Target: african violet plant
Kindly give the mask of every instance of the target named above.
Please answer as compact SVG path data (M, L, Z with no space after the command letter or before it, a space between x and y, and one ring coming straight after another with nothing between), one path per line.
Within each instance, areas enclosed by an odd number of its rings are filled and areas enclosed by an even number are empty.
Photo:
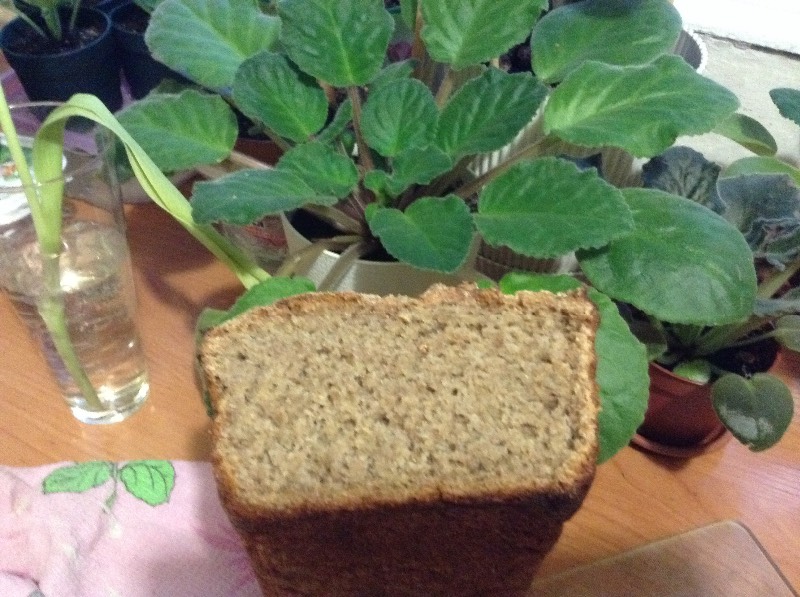
M464 264L475 231L486 241L532 257L556 257L576 252L580 277L602 293L660 319L688 325L723 325L740 321L751 312L757 287L751 252L740 232L715 212L678 196L651 189L616 189L593 170L579 170L570 159L615 146L641 158L659 154L680 136L717 131L744 142L745 117L735 114L738 100L726 89L700 75L671 52L682 28L678 13L666 0L587 0L547 11L545 0L402 0L402 15L414 35L411 60L393 63L386 59L394 22L380 0L278 0L266 11L252 0L164 0L153 12L146 40L154 56L200 86L180 92L153 94L119 114L120 122L164 170L175 170L225 158L237 136L237 109L285 151L274 170L249 169L195 185L191 213L197 223L250 224L266 216L302 208L334 223L341 233L334 240L351 255L366 254L377 245L395 259L423 268L452 273ZM493 66L500 55L530 36L531 72L509 74ZM474 172L475 158L513 144L509 158L485 172ZM614 417L617 404L644 406L647 383L642 384L615 405L604 399L606 417ZM631 434L642 417L621 416ZM514 142L524 129L525 143Z
M120 114L120 121L166 171L226 156L237 134L233 105L286 151L273 171L246 170L195 186L193 214L198 222L252 223L265 216L304 207L338 224L342 249L351 243L363 254L379 245L395 258L421 268L452 272L464 264L475 229L490 244L507 246L528 256L549 257L605 246L633 230L632 207L623 194L591 171L582 172L556 155L581 145L581 153L613 144L639 156L655 155L670 145L677 135L706 132L733 115L738 103L731 93L699 75L671 52L681 28L680 17L666 1L587 1L543 13L544 0L401 2L409 26L420 34L413 45L413 60L385 64L393 24L381 1L285 0L276 3L276 14L265 14L250 0L211 3L207 0L165 0L153 13L146 37L152 54L214 94L193 90L153 95ZM474 156L496 150L511 142L535 115L539 134L499 166L477 176L470 169ZM532 33L533 72L508 74L490 65L497 56Z
M336 222L359 252L379 243L392 257L422 268L451 272L461 266L475 230L489 243L508 246L523 254L547 258L576 251L581 278L592 285L603 314L597 352L607 376L602 380L601 457L606 458L625 445L641 420L647 396L646 358L608 298L624 301L656 317L689 324L718 325L738 321L751 311L756 287L751 253L742 235L719 215L682 197L651 189L615 189L592 170L582 171L562 156L615 145L637 156L654 156L670 146L678 135L703 133L736 120L737 100L729 91L701 76L670 52L681 29L680 18L667 1L585 1L545 12L545 0L426 0L401 2L402 13L415 37L410 61L386 64L385 57L393 25L380 0L282 0L268 13L250 0L165 0L154 10L146 38L154 55L201 86L175 93L156 92L118 115L120 124L85 96L71 101L68 110L102 122L120 137L143 188L238 274L249 290L231 313L297 289L290 281L269 279L214 231L213 222L247 224L267 215L302 207ZM161 172L225 158L238 134L234 106L286 151L274 170L246 170L197 185L190 207ZM509 74L491 66L496 57L531 34L532 73ZM478 175L471 170L474 156L502 148L528 126L535 132L504 163Z
M792 350L800 351L800 289L792 281L800 270L800 170L774 157L775 145L769 133L759 132L748 146L762 155L739 159L725 168L707 160L702 154L687 147L674 146L643 166L644 185L684 196L716 212L741 231L749 246L758 271L758 291L750 311L741 321L718 326L688 325L639 313L632 317L632 328L647 345L652 359L679 375L701 383L712 383L713 404L720 419L735 437L755 450L765 449L778 441L787 428L793 415L793 400L789 389L779 378L764 372L772 363L775 354L764 348L763 341L771 339ZM770 93L782 114L800 125L800 90L776 89Z

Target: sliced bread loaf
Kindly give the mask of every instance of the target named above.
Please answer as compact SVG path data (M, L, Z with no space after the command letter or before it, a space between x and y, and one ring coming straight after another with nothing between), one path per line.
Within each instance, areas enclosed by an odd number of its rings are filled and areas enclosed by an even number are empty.
M216 411L212 427L214 468L223 505L244 539L266 595L505 595L525 591L542 556L552 547L564 523L581 503L593 476L597 449L597 388L594 380L596 309L583 293L559 294L521 292L509 297L496 291L439 286L416 298L327 293L301 295L249 312L209 332L201 346L201 362Z

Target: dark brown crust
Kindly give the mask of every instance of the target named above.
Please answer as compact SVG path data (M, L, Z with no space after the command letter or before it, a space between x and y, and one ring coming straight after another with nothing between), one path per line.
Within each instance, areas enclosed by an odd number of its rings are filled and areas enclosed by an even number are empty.
M294 510L266 516L264 511L237 500L234 479L216 449L226 413L222 407L224 387L209 365L204 368L212 403L220 411L212 426L212 465L223 505L244 539L258 575L262 590L268 595L520 595L527 587L541 559L557 540L563 524L579 507L595 475L596 445L575 464L571 478L558 485L521 492L498 492L488 500L484 497L442 500L435 490L416 499L396 504L352 501L329 511ZM317 310L332 310L388 300L354 293L317 293L289 298L270 306L254 310L247 315L208 333L201 351L201 361L225 335L262 317L288 317ZM435 302L458 302L470 298L489 308L508 307L510 298L495 291L478 291L469 287L441 288L427 294L423 300ZM594 330L600 318L596 309L591 310ZM595 411L600 408L596 385L593 394ZM513 299L524 309L525 293ZM584 292L575 292L575 300L587 301Z

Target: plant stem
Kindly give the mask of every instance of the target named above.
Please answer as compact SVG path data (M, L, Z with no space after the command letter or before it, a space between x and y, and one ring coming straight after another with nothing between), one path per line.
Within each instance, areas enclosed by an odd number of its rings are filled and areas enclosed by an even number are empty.
M456 190L454 193L463 199L467 199L478 192L489 182L509 169L518 162L522 160L537 157L542 154L549 138L545 138L526 146L503 162Z
M353 109L353 125L355 133L358 150L359 160L365 171L370 171L374 169L374 165L369 148L362 134L360 120L361 122L361 96L358 88L352 86L347 88L347 94L351 101Z
M37 309L53 342L54 346L66 369L80 389L87 404L92 410L102 410L103 406L93 386L81 364L69 334L60 277L61 233L61 207L63 199L63 180L58 186L59 197L47 196L56 205L48 207L58 211L45 212L37 191L37 186L33 178L16 132L4 92L0 87L0 126L5 134L7 144L25 192L39 244L43 280L42 295L37 302ZM59 165L63 150L58 155Z
M78 387L89 409L100 412L104 407L92 383L82 365L70 337L63 293L61 289L60 278L60 254L41 254L44 277L42 295L37 302L38 311L49 333L58 354L68 372Z
M775 272L773 275L761 282L759 286L757 296L760 298L770 298L800 270L800 258L798 258L788 264L783 270Z
M756 340L748 338L745 340L740 340L749 334L763 327L769 319L753 316L743 323L718 326L711 329L701 337L698 341L696 352L699 356L709 355L723 348L735 345L739 346L751 343Z

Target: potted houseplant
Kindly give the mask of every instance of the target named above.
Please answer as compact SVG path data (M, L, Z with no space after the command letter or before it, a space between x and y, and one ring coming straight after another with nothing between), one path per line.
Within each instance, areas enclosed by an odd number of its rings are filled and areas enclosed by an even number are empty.
M81 8L80 0L65 3L42 0L18 1L4 0L2 4L7 8L15 10L18 16L3 27L0 33L0 46L6 59L17 75L29 99L64 101L75 93L90 93L99 97L113 111L122 106L119 67L109 16L101 11Z
M733 114L737 103L731 93L699 75L671 53L681 29L680 17L667 2L582 2L540 14L546 2L505 2L506 13L476 3L469 15L477 33L466 23L452 31L453 15L461 3L402 2L402 13L417 33L412 61L384 65L393 22L381 4L278 2L273 15L233 3L215 4L215 13L204 9L203 0L166 0L154 12L145 38L154 54L254 120L286 151L274 170L239 172L195 187L194 214L199 221L245 225L269 215L304 208L333 223L340 233L327 241L354 258L377 250L419 268L451 273L464 265L475 230L489 244L504 245L534 257L557 257L578 249L603 246L631 230L630 209L619 190L557 156L614 144L642 157L664 150L677 134L706 132ZM160 105L181 105L183 93L147 98L147 127L126 128L148 148L144 134L161 141L203 117L186 110L160 110ZM538 113L537 134L502 163L477 177L471 167L475 156L506 146ZM529 73L508 74L485 64L530 34L535 77ZM215 35L176 38L176 31L213 31ZM246 34L226 38L240 20ZM318 18L321 24L313 33L302 22ZM213 68L207 68L209 50L220 58ZM558 188L558 202L548 190ZM177 148L170 155L187 154Z
M115 7L110 14L115 38L124 76L132 97L139 100L165 79L185 81L180 75L154 59L144 41L144 35L149 19L149 15L160 0L139 0L124 2Z
M800 290L790 283L800 269L800 170L770 155L776 150L769 134L762 130L749 146L765 155L743 158L724 168L705 159L703 155L687 147L672 147L643 166L644 185L682 195L710 208L737 227L748 241L758 273L757 298L749 315L738 322L717 326L680 325L631 310L629 314L633 330L646 342L653 362L651 366L652 390L650 408L636 441L641 445L666 454L687 455L706 448L728 430L743 443L755 450L766 449L779 440L793 416L793 401L789 388L778 378L768 373L780 345L794 351L800 350ZM783 114L800 123L800 112L796 103L800 91L779 90L772 93Z
M402 2L403 13L418 33L411 62L384 64L393 21L380 2L286 0L277 4L277 14L267 14L249 3L215 3L216 11L202 10L202 0L164 0L154 12L145 38L156 57L214 92L155 93L142 100L140 126L120 125L82 97L70 106L118 133L142 187L239 274L249 292L233 310L245 308L287 281L282 278L259 283L265 276L215 232L214 222L248 224L264 216L302 207L342 228L338 241L353 255L378 244L394 258L422 269L446 272L461 268L476 230L487 242L506 245L526 254L547 257L576 251L581 278L606 297L626 302L656 317L691 324L721 324L739 321L751 311L757 284L750 250L740 232L713 211L674 195L650 189L615 189L591 169L582 171L560 154L581 154L577 147L619 146L638 156L655 155L671 145L677 135L709 131L734 116L738 101L729 91L699 75L679 58L668 55L680 30L680 18L666 2L584 2L550 11L540 18L545 2L476 2L457 20L451 19L463 2ZM197 186L190 207L145 154L187 160L190 146L218 151L229 137L208 134L208 127L230 125L232 145L237 122L228 101L253 118L286 151L274 169L249 169ZM613 372L630 380L604 384L604 416L612 420L621 407L622 431L602 449L606 456L625 444L638 425L647 396L646 360L634 349ZM495 168L477 176L469 169L474 155L502 148L536 115L539 136ZM529 73L510 75L483 63L532 33L535 78ZM174 43L174 31L201 31L203 43ZM631 332L623 325L619 341L597 351L618 356ZM632 24L620 40L617 24ZM209 118L209 107L229 116ZM640 51L632 58L627 49L634 44ZM678 220L682 235L670 235ZM615 307L603 319L614 322ZM223 33L237 31L233 42ZM207 108L193 112L192 102Z

